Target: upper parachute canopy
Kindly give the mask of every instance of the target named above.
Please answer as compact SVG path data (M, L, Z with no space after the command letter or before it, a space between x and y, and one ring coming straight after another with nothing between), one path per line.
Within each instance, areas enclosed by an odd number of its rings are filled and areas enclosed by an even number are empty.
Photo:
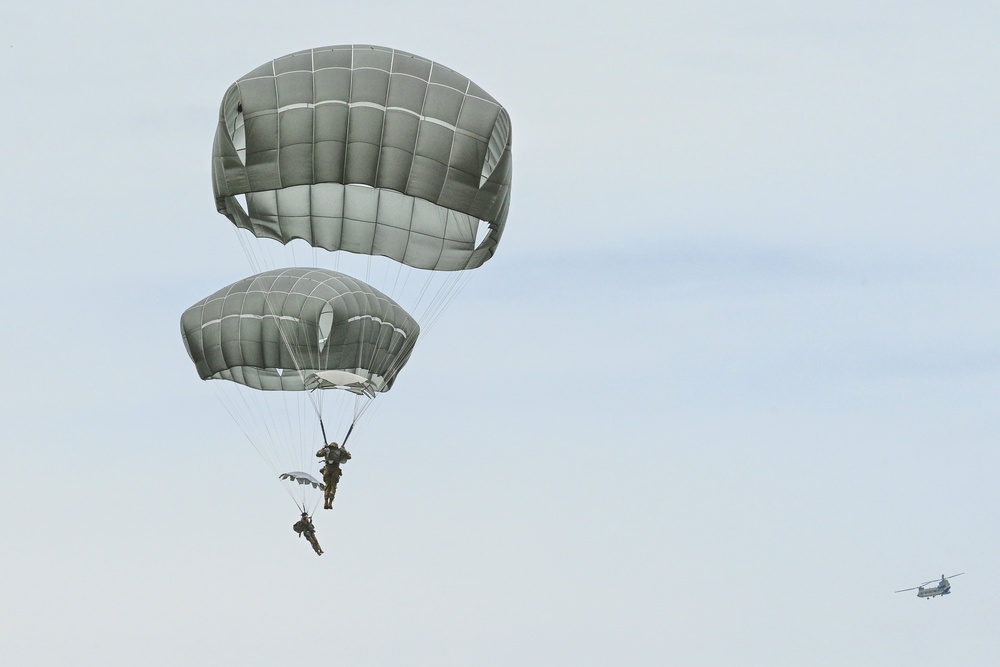
M371 45L344 45L305 50L271 61L240 78L224 95L213 150L213 176L217 208L234 223L257 236L287 242L301 238L314 247L387 257L416 268L442 270L477 268L494 253L504 227L509 205L511 177L511 122L505 109L491 96L467 78L435 62L399 50ZM489 228L476 245L481 220ZM236 196L246 194L246 211Z
M341 273L323 269L291 268L262 273L236 282L188 308L182 316L181 326L184 343L202 379L226 379L261 390L304 390L336 387L371 396L390 389L400 368L406 363L419 333L419 326L397 303L365 283Z

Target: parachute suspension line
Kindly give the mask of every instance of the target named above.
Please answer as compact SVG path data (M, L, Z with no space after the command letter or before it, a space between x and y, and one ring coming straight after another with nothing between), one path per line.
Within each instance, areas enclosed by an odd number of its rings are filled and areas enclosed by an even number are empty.
M222 387L211 384L210 385L218 400L223 406L237 425L239 429L250 443L264 462L277 473L277 469L270 460L257 445L257 438L250 434L252 429L250 424L242 418L242 414L235 408L235 404L226 394Z
M440 272L419 270L400 264L397 268L396 278L390 296L395 299L402 300L400 295L408 291L415 291L416 295L412 302L407 299L409 313L420 323L422 331L429 331L431 327L469 281L474 271L468 270ZM416 279L421 274L425 275L422 281Z
M278 425L279 417L275 413L276 405L257 392L243 390L239 387L235 387L244 405L245 414L259 416L259 424L266 433L255 436L242 428L239 411L232 408L230 413L241 427L251 444L276 478L283 473L299 467L301 462L307 460L294 445L294 427L290 427L283 432L292 434L292 439L282 437L282 429L272 429L271 425ZM293 503L302 510L312 514L306 499L315 495L304 487L300 488L291 484L281 484ZM273 451L261 447L265 442L273 444ZM287 417L291 425L291 410L286 409L283 416ZM318 496L313 498L312 508L318 507ZM265 392L272 395L283 392ZM286 408L289 397L285 397ZM285 455L281 454L281 449L285 449ZM254 400L246 400L250 397Z
M420 295L421 300L429 297L429 301L421 314L421 321L427 321L433 319L438 311L439 312L442 303L446 303L448 295L453 288L456 281L456 276L454 272L447 272L449 273L440 279L441 284L431 293L431 277L429 276L422 287Z
M276 406L263 395L250 391L237 389L242 400L244 414L256 417L261 433L258 437L258 443L272 443L271 447L267 449L254 445L264 457L269 457L269 464L276 475L287 470L280 470L283 461L295 460L288 454L292 448L289 440L282 434L295 432L289 428L278 427L284 419L290 420L287 414L280 414L275 410ZM285 455L280 454L285 450Z
M451 278L450 274L442 277L443 285L438 287L434 294L427 305L423 306L423 310L418 310L418 315L421 321L426 321L428 313L432 311L435 301L441 293L447 289ZM425 277L423 284L419 286L418 297L415 303L415 309L419 309L426 298L431 291L431 287L435 275L431 274ZM407 282L413 272L409 271L407 277Z
M319 420L322 436L324 447L329 441L326 432L322 417L320 417Z
M382 402L365 396L357 396L355 405L354 422L360 422L363 418L371 419L377 412ZM402 366L398 357L393 366L393 369L387 377L394 376L396 371Z
M463 274L473 273L469 270L455 271L438 271L427 269L419 269L382 257L372 255L367 257L365 263L365 281L375 285L382 285L381 289L391 298L399 303L424 327L428 319L436 319L453 298L456 284L463 278ZM379 269L382 275L376 277L375 274Z
M392 357L391 348L391 340L395 330L392 324L385 322L378 325L372 319L371 326L377 326L377 332L367 364L368 368L376 368L375 362L380 350L384 337L388 336L390 342L387 346L386 355L390 357L389 366L383 376L387 382L392 380L398 367L400 356ZM359 395L355 397L354 408L354 415L349 432L353 430L354 426L375 400L375 396ZM362 325L362 343L359 347L358 360L357 364L358 368L366 367L364 363L365 356L364 343L367 339L365 335L365 329L369 324L369 320L363 320Z
M420 323L421 333L425 334L429 333L436 323L454 300L467 286L476 272L470 270L454 271L444 279L444 283L438 288L423 312L414 315ZM428 291L430 284L429 280L425 285L424 291ZM421 297L425 296L423 291Z
M348 430L341 443L340 443L342 447L345 446L352 432L356 423L356 419L351 425Z
M356 395L354 401L352 427L368 409L371 406L375 399L364 395Z
M393 337L396 329L390 325L387 324L380 327L379 337L372 355L372 365L374 365L375 358L378 353L380 344L382 343L383 337L387 335L389 339L385 352L387 366L383 376L386 382L393 382L396 374L399 370L407 358L410 351L415 343L408 337L404 337L397 350L394 353ZM361 416L356 411L356 417Z
M298 412L301 418L311 412L302 401L293 400L292 392L264 392L252 391L242 387L234 386L226 389L236 390L244 405L243 412L249 416L251 425L256 423L261 433L255 437L248 429L243 432L276 478L282 473L298 470L309 470L307 463L312 460L311 440L303 437L308 429L304 425L305 421L300 419L299 430L295 429L293 412ZM295 504L311 514L310 503L313 510L318 506L320 496L310 488L292 483L280 484ZM280 429L282 418L287 419L290 425ZM239 410L230 410L231 415L239 417ZM280 409L282 401L275 400L280 396L286 408ZM315 422L311 419L307 421L313 429Z
M260 273L275 267L279 264L275 261L273 253L270 251L271 245L262 243L250 231L234 226L239 242L248 261L255 273Z
M401 298L407 291L411 282L416 283L415 275L421 275L418 270L401 264L397 266L396 277L393 287L393 298ZM435 271L427 271L424 275L423 285L415 287L416 295L412 303L408 303L409 309L413 311L410 315L420 322L424 320L424 313L420 311L421 304L432 283L435 283Z
M249 391L244 391L237 388L238 394L242 402L244 414L251 416L258 416L259 443L272 442L282 442L281 429L277 428L278 422L271 405L264 398ZM284 471L277 470L280 466L280 457L275 456L276 452L272 452L270 462L272 469L279 473ZM263 455L268 457L268 451L261 449Z
M252 268L256 269L256 264L253 260L253 253L249 246L249 241L245 237L240 228L234 225L233 230L238 242L250 264ZM258 271L254 270L256 274Z
M398 353L394 355L386 371L385 376L388 380L393 379L402 366L409 352L411 352L416 343L407 338L402 344ZM355 404L354 417L349 432L353 430L355 424L372 409L372 415L378 410L376 403L375 397L369 397L365 395L357 395L355 399Z
M386 378L393 379L399 371L416 345L416 341L406 338L402 343L398 351L392 359L386 374Z
M306 429L303 414L304 406L291 395L294 392L271 392L280 394L285 408L279 411L287 420L289 426L284 432L291 435L284 441L285 461L296 468L298 462L305 460L304 455L307 449L302 440ZM268 401L268 405L273 405L273 401ZM298 423L296 429L296 419Z
M430 330L457 295L461 292L471 279L472 271L460 271L448 276L446 286L435 295L427 309L426 320L426 331Z
M365 335L365 330L369 325L373 326L378 326L378 334L372 346L370 361L366 366L373 369L375 357L377 356L382 337L386 329L392 330L392 325L388 323L384 323L376 325L373 320L365 319L362 323L362 343L359 347L359 351L357 367L364 368L365 364L363 363L365 352L364 346L367 339ZM348 433L352 431L354 426L375 400L375 396L362 395L355 395L353 417Z
M304 242L298 242L301 240L294 240L286 244L289 252L282 253L287 257L290 253L292 265L296 267L303 266L321 266L318 262L318 251L316 247ZM308 185L311 198L314 185L310 184ZM300 246L305 246L301 250L297 249ZM301 257L304 253L305 257Z

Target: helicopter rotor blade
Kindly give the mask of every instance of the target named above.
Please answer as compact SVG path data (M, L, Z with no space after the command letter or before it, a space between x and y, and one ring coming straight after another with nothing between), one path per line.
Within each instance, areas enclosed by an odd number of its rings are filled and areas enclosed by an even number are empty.
M915 590L920 587L913 587L911 588L903 589L895 591L895 593L910 591Z
M956 577L961 575L965 573L964 572L962 573L961 573L950 575L947 577L946 578L948 579Z

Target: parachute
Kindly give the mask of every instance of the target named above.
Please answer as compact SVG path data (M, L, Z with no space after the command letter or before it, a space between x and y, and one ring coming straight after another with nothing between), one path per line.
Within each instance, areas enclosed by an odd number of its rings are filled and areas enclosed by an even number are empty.
M213 191L217 210L231 222L255 275L219 291L188 309L181 318L184 342L201 378L220 388L220 398L257 449L294 493L313 493L323 485L307 472L316 463L313 450L327 443L327 425L346 438L375 398L391 388L421 333L425 334L473 273L495 254L509 213L512 165L510 116L501 104L470 79L432 60L392 48L370 45L339 45L299 51L263 64L232 83L222 98L212 152ZM282 436L279 423L299 423L298 435ZM292 459L277 462L277 452L297 451ZM295 501L307 512L306 500Z
M502 105L468 78L436 62L400 50L370 45L342 45L303 50L274 60L251 71L231 85L222 99L213 150L212 171L216 206L233 224L254 271L291 265L325 266L363 279L401 304L427 331L476 270L495 253L505 227L510 201L512 160L510 117Z
M279 479L291 481L295 482L301 485L310 486L321 491L325 489L325 485L310 474L299 471L293 471L280 474Z
M319 504L314 489L322 490L322 484L300 469L316 465L315 451L319 438L302 436L318 423L325 443L324 411L335 410L338 429L356 422L378 394L389 391L411 352L419 334L419 325L395 302L362 281L331 270L308 268L289 268L262 273L236 282L199 301L182 314L181 327L184 344L202 380L224 380L235 390L219 395L253 444L279 477L294 484L288 485L298 505L307 511ZM302 425L297 430L287 414L302 414ZM351 403L355 404L351 415L347 414ZM300 400L289 399L298 393Z
M188 308L182 316L182 332L187 349L202 379L225 379L257 389L295 391L337 386L373 397L376 392L388 390L411 351L419 333L419 325L393 301L365 283L344 274L322 269L291 268L262 273L234 283Z
M238 226L259 237L287 242L300 238L314 247L387 257L416 268L450 271L478 267L494 253L503 231L509 206L511 174L511 131L508 113L491 96L467 78L435 62L398 50L377 46L357 45L309 49L284 56L253 70L230 86L223 100L213 148L213 177L217 209ZM477 243L479 223L486 223L485 237ZM246 195L246 208L236 197Z

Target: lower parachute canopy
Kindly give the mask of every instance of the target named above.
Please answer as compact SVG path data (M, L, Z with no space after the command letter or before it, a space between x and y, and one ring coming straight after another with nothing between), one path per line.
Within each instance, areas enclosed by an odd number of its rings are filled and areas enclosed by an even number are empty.
M202 379L225 379L260 390L300 391L321 388L339 388L370 396L390 389L399 371L408 359L419 333L419 324L393 300L360 280L331 270L310 268L290 268L261 273L234 283L188 308L182 316L181 327L185 345Z

